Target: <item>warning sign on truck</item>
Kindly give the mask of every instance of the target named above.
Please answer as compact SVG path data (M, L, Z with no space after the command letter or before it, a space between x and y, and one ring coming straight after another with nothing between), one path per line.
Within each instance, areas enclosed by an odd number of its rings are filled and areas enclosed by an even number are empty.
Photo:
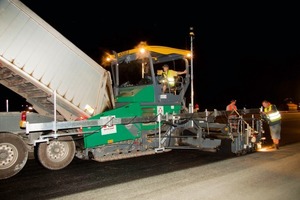
M102 135L113 134L117 132L116 127L116 125L110 125L109 124L102 126L101 130L102 134ZM101 119L107 120L115 118L115 116L109 116L105 117L101 117Z

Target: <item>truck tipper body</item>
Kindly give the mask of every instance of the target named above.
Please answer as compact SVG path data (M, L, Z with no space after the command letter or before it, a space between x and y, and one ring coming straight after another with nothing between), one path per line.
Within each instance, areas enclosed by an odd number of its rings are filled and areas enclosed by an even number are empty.
M25 165L30 151L35 152L35 157L45 169L58 170L67 167L75 157L85 160L94 160L100 162L167 152L172 150L191 149L206 151L219 151L223 141L231 141L231 152L238 155L256 151L260 144L263 137L262 121L259 114L260 109L246 109L229 112L216 110L200 112L194 112L190 106L186 106L186 95L193 79L191 74L192 52L188 50L162 46L152 46L143 41L132 49L120 52L113 52L107 58L107 62L100 65L94 61L18 0L0 0L0 83L25 98L37 112L20 119L27 120L19 124L23 127L18 128L16 113L12 114L14 120L9 123L4 122L9 118L10 113L2 113L1 117L0 142L0 179L5 179L13 176L20 172ZM161 70L166 63L174 71L182 71L186 70L186 74L165 78ZM161 90L164 83L168 86L166 91ZM109 71L102 66L106 65L110 66Z
M53 117L53 92L56 91L56 102L57 118L63 120L75 120L80 117L88 117L100 113L106 109L112 108L114 102L110 76L109 72L102 67L73 44L57 31L19 1L12 1L0 0L0 56L1 62L0 69L1 76L0 83L25 98L27 102L31 104L38 113Z

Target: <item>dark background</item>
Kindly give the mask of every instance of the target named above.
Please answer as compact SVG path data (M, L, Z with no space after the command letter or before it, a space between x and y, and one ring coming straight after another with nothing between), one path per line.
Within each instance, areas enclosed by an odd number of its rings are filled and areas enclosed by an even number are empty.
M195 36L193 41L194 59L194 102L200 105L200 111L206 109L224 109L231 99L236 99L238 108L247 108L260 107L262 100L267 99L278 105L282 104L285 98L292 98L297 104L300 100L300 81L298 77L300 64L300 32L298 27L300 16L296 4L286 2L274 3L249 2L237 3L198 2L197 5L191 2L171 3L163 3L159 1L151 1L145 2L141 5L127 1L119 2L85 1L21 0L25 5L31 9L89 56L99 63L103 52L108 50L121 51L132 48L142 41L146 41L150 45L158 45L186 49L191 49L190 27L193 27ZM1 92L0 105L1 111L5 111L5 100L9 98L10 110L19 110L26 101L17 95L1 86Z

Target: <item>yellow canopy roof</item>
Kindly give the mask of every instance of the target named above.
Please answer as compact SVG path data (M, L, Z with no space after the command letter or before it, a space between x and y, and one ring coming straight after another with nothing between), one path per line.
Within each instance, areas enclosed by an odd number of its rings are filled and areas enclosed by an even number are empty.
M155 61L160 62L168 60L172 60L182 58L186 58L191 57L191 52L188 50L186 50L175 48L163 46L142 46L133 49L124 51L117 53L118 59L120 61L121 61L127 58L128 60L128 56L133 55L135 55L135 59L140 53L141 55L141 50L142 48L147 51L151 54L151 56Z

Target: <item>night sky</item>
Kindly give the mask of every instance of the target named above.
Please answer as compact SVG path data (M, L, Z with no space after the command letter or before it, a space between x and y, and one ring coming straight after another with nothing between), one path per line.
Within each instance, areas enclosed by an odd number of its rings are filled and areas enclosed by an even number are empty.
M195 91L194 102L200 104L200 112L206 108L223 110L231 99L237 99L237 108L257 108L261 106L261 101L267 99L279 106L286 97L292 98L296 103L300 102L300 82L299 77L300 69L300 32L299 27L300 13L297 6L289 3L252 3L220 3L209 1L195 4L190 2L176 3L163 3L159 1L146 1L141 5L130 3L126 1L121 2L113 1L99 4L100 1L63 1L59 1L21 0L24 4L31 9L89 56L99 63L101 54L107 50L121 51L133 48L141 41L145 41L150 45L170 46L175 48L190 49L190 40L189 31L190 27L194 28L195 37L193 41L194 56L194 87ZM5 99L17 99L16 95L8 91L1 85L1 111L5 110ZM13 109L20 109L14 106L9 106Z

